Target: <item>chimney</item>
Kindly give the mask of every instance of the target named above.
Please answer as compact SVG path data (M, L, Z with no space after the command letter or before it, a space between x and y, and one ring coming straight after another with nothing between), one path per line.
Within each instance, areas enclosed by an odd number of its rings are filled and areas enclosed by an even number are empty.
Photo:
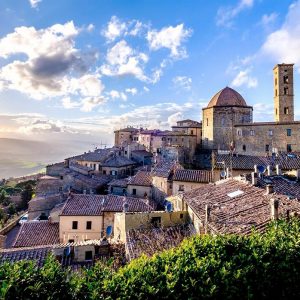
M281 169L279 165L277 163L276 168L276 175L281 175Z
M271 220L278 220L279 214L279 209L278 211L279 205L279 200L277 199L272 199L274 198L270 199L271 213Z
M211 209L210 205L206 204L205 207L205 234L207 234L208 230L207 226L210 220L210 215Z
M254 165L254 172L257 173L258 173L257 165Z
M272 175L272 170L270 165L267 165L267 175L270 176Z
M258 174L256 172L252 172L251 175L251 184L254 186L258 185L257 184L258 178Z
M266 187L266 194L268 195L274 193L274 186L270 184L269 183Z
M125 213L129 212L128 211L129 206L126 200L124 203L123 201L123 212Z
M230 172L228 171L230 171L228 167L226 170L226 178L230 178Z

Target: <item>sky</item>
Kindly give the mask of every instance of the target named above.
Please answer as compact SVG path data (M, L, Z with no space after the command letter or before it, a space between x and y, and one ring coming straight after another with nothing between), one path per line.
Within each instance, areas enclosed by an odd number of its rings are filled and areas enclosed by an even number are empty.
M0 0L0 137L17 138L50 142L54 145L60 141L67 142L75 147L82 143L93 146L109 145L113 144L113 130L129 126L168 129L178 120L188 118L200 121L202 111L214 94L226 86L236 89L254 109L254 120L259 121L273 121L273 67L278 63L295 63L295 116L300 120L300 71L300 1L248 0L209 1L199 0L88 0Z

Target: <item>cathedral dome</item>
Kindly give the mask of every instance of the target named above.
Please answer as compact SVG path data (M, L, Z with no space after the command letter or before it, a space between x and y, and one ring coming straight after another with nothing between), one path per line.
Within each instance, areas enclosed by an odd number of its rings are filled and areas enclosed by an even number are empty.
M247 105L246 101L244 99L238 92L231 88L227 87L225 87L225 88L221 90L216 94L213 96L209 103L207 107L208 108L216 106L233 106L246 107Z

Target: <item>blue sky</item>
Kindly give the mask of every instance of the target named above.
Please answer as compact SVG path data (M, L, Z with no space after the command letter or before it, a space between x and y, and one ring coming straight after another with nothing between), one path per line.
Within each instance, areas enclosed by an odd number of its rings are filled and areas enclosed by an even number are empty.
M81 141L98 144L102 142L110 144L113 140L113 130L128 125L167 129L178 120L184 118L201 119L201 110L215 93L227 85L232 87L242 94L249 105L254 105L254 119L259 120L273 120L273 90L272 69L276 63L295 63L295 100L296 116L300 118L299 92L300 38L300 1L248 0L216 1L188 0L182 1L133 0L129 1L103 0L60 0L1 0L0 5L0 137L12 137L55 142L61 140L68 141L75 146Z

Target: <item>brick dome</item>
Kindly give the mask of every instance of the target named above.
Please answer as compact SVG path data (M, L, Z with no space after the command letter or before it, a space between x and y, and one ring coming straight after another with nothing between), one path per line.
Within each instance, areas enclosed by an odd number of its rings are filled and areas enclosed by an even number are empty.
M231 88L227 87L225 87L225 88L221 90L216 94L213 96L209 103L207 107L208 108L216 106L233 106L246 107L247 105L246 101L244 99L238 92Z

